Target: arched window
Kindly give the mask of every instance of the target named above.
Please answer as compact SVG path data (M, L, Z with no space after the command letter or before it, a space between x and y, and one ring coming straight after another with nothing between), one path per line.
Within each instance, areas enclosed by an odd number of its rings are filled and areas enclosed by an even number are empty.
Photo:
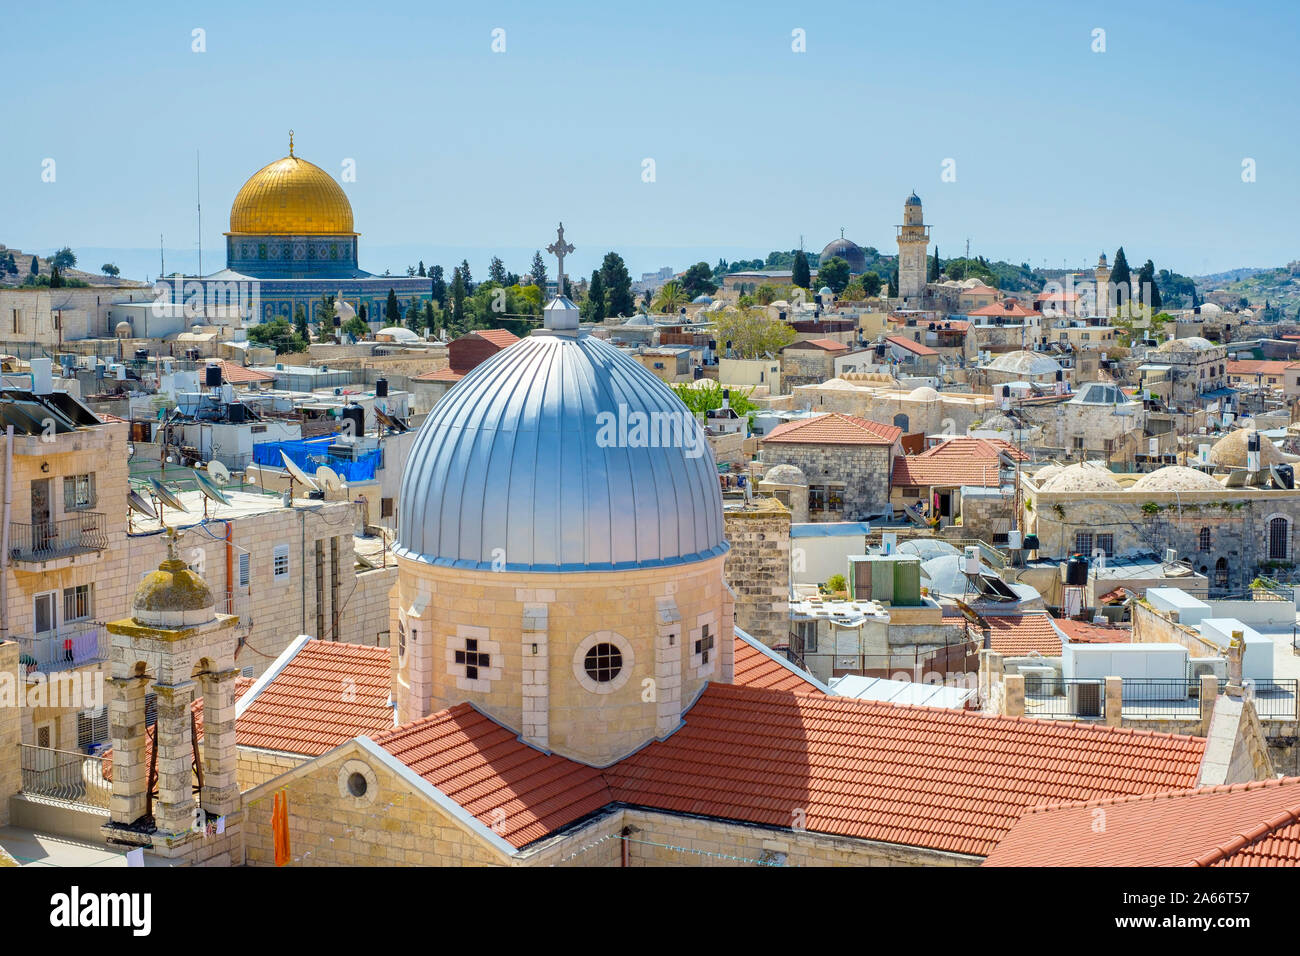
M1279 516L1269 520L1268 555L1269 560L1284 561L1289 559L1289 522L1287 518Z
M1209 527L1202 527L1199 532L1199 550L1203 552L1207 552L1211 550L1211 532Z
M1216 588L1226 588L1228 585L1229 572L1227 559L1221 556L1216 563L1214 579Z
M901 413L894 415L893 421L893 425L900 428L905 432L907 432L909 428L909 419L908 415Z

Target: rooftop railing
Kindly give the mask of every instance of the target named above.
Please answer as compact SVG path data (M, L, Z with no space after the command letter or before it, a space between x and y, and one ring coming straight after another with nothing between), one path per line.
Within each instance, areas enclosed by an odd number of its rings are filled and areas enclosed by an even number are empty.
M26 673L40 672L49 673L73 669L109 660L111 648L111 639L103 625L96 622L79 625L68 625L56 633L18 638L20 662Z
M24 793L63 800L98 809L106 809L110 806L111 784L103 777L103 757L28 745L21 745L21 786Z
M93 512L82 512L63 519L34 524L10 523L10 557L17 562L38 563L66 556L103 550L108 546L105 515Z

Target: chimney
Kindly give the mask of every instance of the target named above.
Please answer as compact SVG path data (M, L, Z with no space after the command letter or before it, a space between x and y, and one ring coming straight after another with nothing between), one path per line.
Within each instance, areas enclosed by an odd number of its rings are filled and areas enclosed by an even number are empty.
M1234 629L1226 655L1227 665L1227 685L1224 692L1230 696L1239 696L1243 693L1242 682L1242 658L1244 647L1244 631Z

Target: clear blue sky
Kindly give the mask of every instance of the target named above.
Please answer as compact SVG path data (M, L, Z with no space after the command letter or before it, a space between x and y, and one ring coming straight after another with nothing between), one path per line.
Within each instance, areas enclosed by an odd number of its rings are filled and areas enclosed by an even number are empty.
M1299 4L1287 2L900 2L883 4L703 3L387 3L225 1L218 3L8 3L0 39L8 102L0 132L0 241L30 249L114 250L130 274L156 270L158 235L165 234L172 266L194 267L195 150L202 150L204 271L218 267L230 203L245 177L287 152L287 130L296 130L296 152L338 176L345 158L356 160L357 182L344 184L354 208L365 268L398 271L418 257L448 265L466 255L479 276L495 250L518 272L562 217L577 251L570 270L588 272L607 248L622 251L634 274L666 264L681 268L702 255L755 256L804 241L814 251L840 233L890 252L904 197L915 187L945 258L963 250L1039 265L1083 264L1123 243L1130 259L1193 274L1300 258L1300 126L1297 122ZM493 54L491 30L506 29L506 53ZM190 52L195 27L206 30L206 53ZM794 28L806 30L806 54L790 50ZM939 181L944 159L955 159L957 182ZM41 182L43 159L56 160L56 183ZM1257 162L1257 182L1242 183L1241 162ZM641 182L645 157L656 162L657 182ZM1106 29L1106 53L1091 51L1096 27Z

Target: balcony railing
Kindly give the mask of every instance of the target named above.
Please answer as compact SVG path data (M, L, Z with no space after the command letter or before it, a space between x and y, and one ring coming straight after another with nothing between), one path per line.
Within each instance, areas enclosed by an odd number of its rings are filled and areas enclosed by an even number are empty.
M107 660L110 656L111 640L105 628L99 623L81 625L68 625L61 632L37 636L18 637L20 662L26 673L41 672L48 673L73 669Z
M36 524L10 523L10 555L13 560L21 562L43 562L66 556L104 550L108 544L104 514L84 512L59 520Z
M106 809L110 806L111 784L103 778L103 760L102 756L21 745L21 780L23 793L56 798L95 808Z
M1069 679L1025 675L1025 716L1065 719L1096 719L1105 717L1104 681L1099 680ZM1161 718L1194 721L1200 719L1200 680L1127 678L1122 681L1122 717L1133 719ZM1243 680L1243 691L1261 719L1294 720L1299 719L1300 682L1295 679L1269 680Z

